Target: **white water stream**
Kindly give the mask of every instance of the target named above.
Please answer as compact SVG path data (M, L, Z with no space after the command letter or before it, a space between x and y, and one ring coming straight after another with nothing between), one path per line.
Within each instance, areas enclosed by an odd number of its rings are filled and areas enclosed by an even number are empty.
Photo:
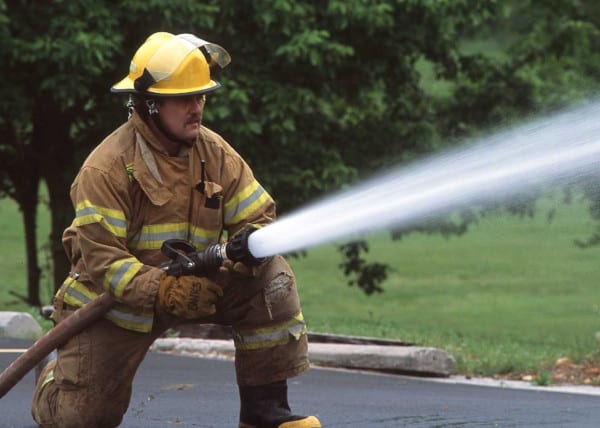
M345 191L340 192L281 218L272 224L251 234L248 243L250 252L256 257L287 253L334 241L347 241L369 232L392 227L407 226L429 217L446 213L461 207L506 198L535 186L568 182L594 171L600 171L600 101L579 108L556 114L495 134L453 151L439 154L364 182Z

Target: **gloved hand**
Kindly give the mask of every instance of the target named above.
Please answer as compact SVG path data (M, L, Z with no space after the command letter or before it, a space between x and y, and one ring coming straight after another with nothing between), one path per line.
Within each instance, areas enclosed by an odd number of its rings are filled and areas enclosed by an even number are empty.
M187 319L195 319L208 316L214 314L216 310L215 304L223 294L221 287L209 279L193 276L183 276L179 277L171 276L165 276L160 281L155 307L158 314L165 313L169 313Z
M223 262L219 269L223 273L228 273L235 276L243 278L253 278L255 275L255 267L250 267L241 262L235 262L226 258Z

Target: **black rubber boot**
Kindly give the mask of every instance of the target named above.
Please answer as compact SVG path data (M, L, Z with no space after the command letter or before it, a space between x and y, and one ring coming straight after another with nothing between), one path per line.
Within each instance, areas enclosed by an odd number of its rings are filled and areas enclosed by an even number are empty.
M241 405L240 412L240 428L320 428L321 424L315 416L301 416L292 414L288 401L287 394L287 385L286 380L282 381L260 386L247 386L239 388Z

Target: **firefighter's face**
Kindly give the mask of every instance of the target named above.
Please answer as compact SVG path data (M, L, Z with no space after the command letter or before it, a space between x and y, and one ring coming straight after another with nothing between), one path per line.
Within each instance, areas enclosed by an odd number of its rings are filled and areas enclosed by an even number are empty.
M158 101L158 109L161 122L171 134L181 140L193 142L197 137L202 119L203 110L205 102L205 95L194 95L179 97L163 98Z

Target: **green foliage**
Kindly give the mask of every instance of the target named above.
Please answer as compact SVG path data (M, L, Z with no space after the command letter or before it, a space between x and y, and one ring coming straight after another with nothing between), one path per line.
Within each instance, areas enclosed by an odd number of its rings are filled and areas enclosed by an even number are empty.
M448 123L444 127L444 135L464 136L480 130L513 122L518 118L555 110L591 96L599 87L599 79L596 71L600 65L598 34L598 19L600 11L592 2L579 1L542 3L528 1L524 2L505 2L501 13L489 17L488 23L491 30L480 30L480 36L504 40L502 55L496 55L497 49L492 51L470 52L462 58L459 76L455 83L454 97L444 111Z
M99 7L96 1L78 1L32 2L14 2L10 7L10 19L11 35L9 39L12 57L7 60L16 76L26 75L33 80L27 89L30 97L40 92L50 92L65 110L92 96L94 89L98 89L98 84L94 85L113 61L117 51L121 37L117 31L119 22L107 7Z
M487 18L495 6L495 2L400 2L330 1L317 5L310 2L252 2L224 5L217 26L224 21L228 23L227 33L219 39L232 53L233 62L220 78L226 89L212 96L205 115L207 123L224 134L250 161L258 177L277 198L279 211L283 213L333 190L339 189L376 170L431 150L439 145L441 139L437 128L435 99L420 85L421 77L415 65L423 56L433 64L437 76L450 79L457 74L459 33ZM358 242L351 252L346 252L343 267L350 277L349 282L369 293L375 292L387 274L387 266L364 262L361 255L364 250ZM245 19L236 19L238 7L244 9ZM250 43L240 34L252 34L256 43Z
M376 262L368 264L360 254L369 252L369 244L365 241L358 241L342 245L338 248L344 256L344 261L339 265L343 270L345 276L356 275L356 279L349 279L349 285L356 285L364 291L368 295L384 291L379 285L383 280L387 278L390 268L388 265Z
M537 386L548 386L552 384L552 373L548 371L542 371L532 380L532 384L536 385Z

